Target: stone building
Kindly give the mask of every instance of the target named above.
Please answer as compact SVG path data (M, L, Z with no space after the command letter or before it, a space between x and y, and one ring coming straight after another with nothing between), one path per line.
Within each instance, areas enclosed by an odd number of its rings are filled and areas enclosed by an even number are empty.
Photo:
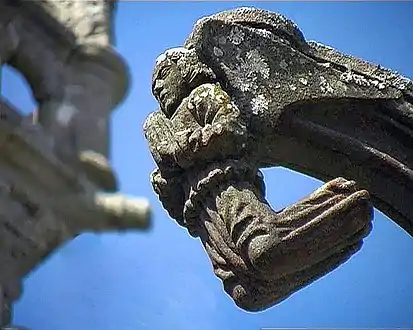
M0 252L0 297L1 303L0 326L9 329L12 317L11 309L13 302L21 296L21 280L60 244L85 231L133 229L142 230L148 228L150 212L147 200L130 198L117 194L117 181L109 162L109 147L110 114L126 96L130 82L126 63L113 47L113 18L116 4L109 0L75 1L31 0L0 0L0 64L11 66L22 74L30 87L38 109L27 118L17 109L0 95Z

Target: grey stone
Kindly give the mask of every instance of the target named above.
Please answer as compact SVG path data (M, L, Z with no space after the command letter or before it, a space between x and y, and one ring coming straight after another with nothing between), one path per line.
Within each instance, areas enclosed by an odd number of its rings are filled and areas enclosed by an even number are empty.
M28 82L38 103L38 109L24 118L15 107L0 97L0 296L0 329L25 329L12 324L12 304L22 295L22 279L39 265L62 244L84 232L146 230L150 228L151 211L147 200L117 193L116 177L109 163L109 121L111 112L125 97L130 83L126 63L111 45L111 29L114 6L112 1L12 1L0 0L0 65L9 64L21 72Z
M150 228L151 211L147 200L115 193L104 193L81 172L60 160L55 154L50 144L45 143L48 135L39 125L34 129L20 124L24 121L16 111L4 101L0 99L0 112L2 116L0 123L0 147L2 155L0 162L0 236L1 240L0 257L2 266L0 270L0 287L7 302L1 306L8 306L0 322L2 326L10 323L11 304L21 296L21 281L28 273L44 261L57 247L84 232L146 230Z
M0 26L0 35L2 35L2 45L0 49L0 61L14 67L24 75L33 91L33 95L38 103L38 121L54 140L56 153L65 161L75 163L89 171L96 162L84 163L85 156L79 160L79 154L94 152L99 154L106 159L105 171L101 171L102 167L98 167L93 170L99 174L90 176L101 180L97 184L106 191L117 191L117 185L115 176L108 160L109 154L110 115L113 110L126 96L130 80L127 65L111 44L111 19L113 15L113 6L112 1L32 1L16 1L12 3L2 0L0 4L2 11Z
M281 15L253 8L240 8L199 19L183 47L169 50L158 58L153 74L153 93L161 108L148 116L144 127L150 150L158 167L151 175L152 184L167 212L194 237L199 237L211 260L215 273L223 282L224 289L240 308L250 311L259 311L272 306L341 265L362 247L363 240L372 230L373 206L377 207L412 235L413 231L413 211L408 201L413 198L413 86L410 80L379 66L348 56L321 44L306 41L296 25ZM273 211L265 199L265 186L259 168L282 165L328 182L308 197L280 211Z

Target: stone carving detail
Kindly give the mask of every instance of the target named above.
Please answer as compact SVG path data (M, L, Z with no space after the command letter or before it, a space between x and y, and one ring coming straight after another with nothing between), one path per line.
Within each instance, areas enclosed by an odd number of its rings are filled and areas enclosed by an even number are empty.
M194 237L199 237L211 260L215 273L223 282L224 289L240 308L251 311L265 310L339 266L359 250L372 227L373 203L412 235L413 212L406 201L413 197L413 160L412 141L413 88L411 81L387 70L340 53L333 49L313 42L307 42L295 24L281 15L251 8L242 8L217 14L198 20L184 47L168 50L157 59L153 76L153 93L160 106L160 110L150 114L143 128L158 169L151 174L151 182L163 205L170 215ZM280 211L273 211L265 199L265 187L260 167L285 166L311 175L328 182L306 198Z

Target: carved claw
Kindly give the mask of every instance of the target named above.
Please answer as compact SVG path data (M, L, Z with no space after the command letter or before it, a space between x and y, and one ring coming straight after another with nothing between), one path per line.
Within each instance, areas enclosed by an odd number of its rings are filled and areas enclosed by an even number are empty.
M341 177L339 177L328 182L322 187L315 191L314 193L316 193L320 190L330 190L335 193L354 192L358 191L357 190L357 185L355 181L351 180L347 180Z

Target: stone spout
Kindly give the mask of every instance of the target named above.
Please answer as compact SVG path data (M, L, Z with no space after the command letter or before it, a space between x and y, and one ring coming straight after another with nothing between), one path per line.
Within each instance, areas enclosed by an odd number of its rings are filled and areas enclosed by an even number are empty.
M341 53L329 47L305 40L302 33L294 23L281 15L253 8L240 8L223 12L198 20L183 47L168 50L157 59L153 75L153 93L161 108L147 117L144 129L151 153L158 167L151 175L152 185L166 211L194 237L199 237L211 261L215 273L223 282L224 289L239 307L249 311L258 311L274 306L295 292L340 266L361 249L364 239L372 229L373 205L383 212L413 236L413 210L409 203L413 195L413 85L410 80L381 67ZM325 181L324 185L304 199L280 211L272 210L265 198L265 186L259 168L283 165Z

